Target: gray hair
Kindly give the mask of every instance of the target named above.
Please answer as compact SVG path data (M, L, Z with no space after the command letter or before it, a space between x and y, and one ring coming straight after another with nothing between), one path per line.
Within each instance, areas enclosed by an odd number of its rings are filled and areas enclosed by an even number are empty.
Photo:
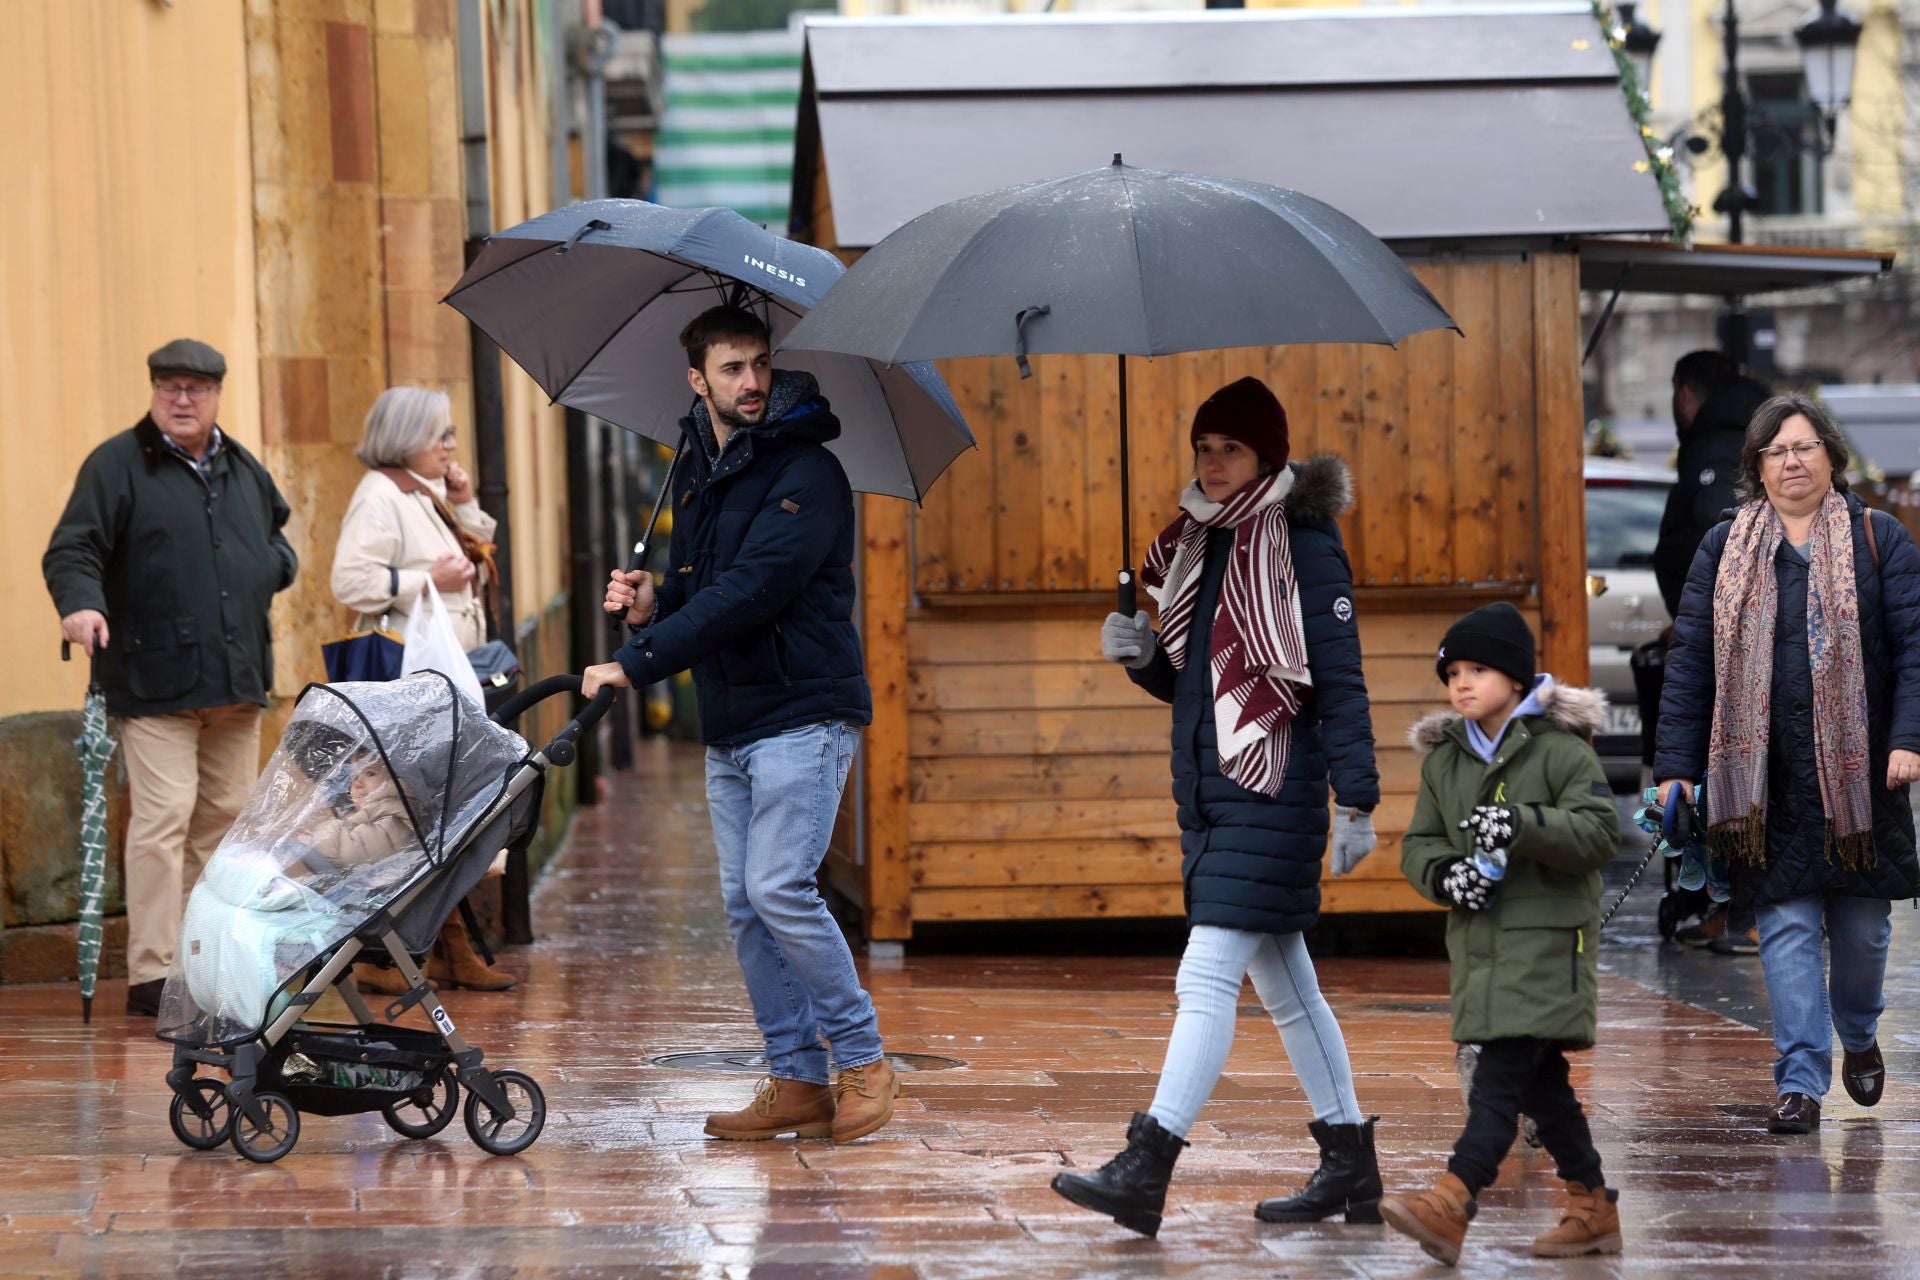
M389 388L378 397L366 416L363 437L355 452L357 458L369 468L405 465L406 459L429 447L451 423L451 403L446 393L421 387L401 385Z
M1823 406L1811 397L1796 392L1774 396L1760 406L1749 423L1741 454L1736 499L1745 502L1767 497L1760 475L1762 450L1770 445L1790 417L1804 416L1825 448L1832 466L1832 487L1841 494L1848 491L1847 470L1850 458L1849 445Z

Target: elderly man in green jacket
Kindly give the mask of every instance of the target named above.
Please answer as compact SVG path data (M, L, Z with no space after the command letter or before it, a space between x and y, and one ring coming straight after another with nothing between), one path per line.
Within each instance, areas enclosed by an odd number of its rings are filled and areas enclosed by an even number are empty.
M132 797L124 868L129 921L129 1015L154 1016L171 962L186 895L245 801L258 770L260 714L273 680L269 605L295 578L298 558L281 532L290 511L265 467L216 425L226 362L217 349L180 338L148 356L153 399L143 420L97 447L83 465L42 562L65 639L91 655L124 749Z

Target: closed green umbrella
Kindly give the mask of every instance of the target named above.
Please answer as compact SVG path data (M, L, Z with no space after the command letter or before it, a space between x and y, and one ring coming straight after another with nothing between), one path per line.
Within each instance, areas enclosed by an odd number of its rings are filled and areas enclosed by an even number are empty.
M116 748L107 728L106 698L97 682L91 680L83 707L81 732L74 745L82 767L81 872L78 948L78 976L82 1000L83 1022L90 1022L91 1007L95 991L103 936L102 913L106 864L106 806L105 769Z

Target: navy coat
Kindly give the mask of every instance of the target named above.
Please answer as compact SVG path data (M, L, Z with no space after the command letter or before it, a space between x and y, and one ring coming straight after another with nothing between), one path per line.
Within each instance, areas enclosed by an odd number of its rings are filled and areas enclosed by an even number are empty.
M1887 757L1892 749L1920 750L1920 552L1897 520L1883 516L1874 519L1881 564L1876 568L1861 527L1867 508L1849 493L1869 727L1869 764L1875 857L1872 867L1853 872L1825 856L1825 815L1816 771L1811 712L1812 684L1806 629L1808 566L1783 540L1774 564L1780 601L1774 629L1769 738L1766 869L1763 875L1739 875L1740 890L1759 906L1817 894L1893 899L1920 896L1920 864L1916 863L1913 819L1906 787L1886 789ZM1656 779L1700 780L1706 770L1714 704L1713 591L1723 550L1733 524L1727 519L1710 531L1692 563L1667 659L1653 772Z
M871 700L853 616L855 531L852 492L840 462L824 447L841 429L811 374L778 372L762 425L734 433L715 458L703 402L681 426L691 437L676 475L670 564L657 594L656 615L614 655L637 688L691 668L696 683L703 741L715 745L738 745L809 724L841 719L861 726L871 722Z
M1312 689L1294 720L1287 774L1278 797L1250 792L1222 775L1216 750L1210 655L1211 627L1231 544L1231 531L1211 531L1184 669L1176 672L1163 649L1157 649L1151 665L1129 673L1137 684L1173 706L1172 769L1183 856L1182 870L1187 922L1255 932L1288 933L1305 930L1318 919L1321 864L1327 846L1329 777L1341 804L1371 809L1380 798L1349 565L1334 518L1350 503L1351 484L1344 463L1325 454L1294 465L1295 483L1286 500L1291 552L1300 596Z

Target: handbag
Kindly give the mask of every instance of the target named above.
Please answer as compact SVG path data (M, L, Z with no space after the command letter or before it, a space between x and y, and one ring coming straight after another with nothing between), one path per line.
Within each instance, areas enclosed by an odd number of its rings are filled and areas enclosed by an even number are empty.
M351 681L391 681L401 676L404 653L403 639L383 626L351 634L321 645L328 683Z
M515 692L522 678L522 669L516 654L505 641L494 639L486 642L466 654L481 685L488 711L492 711Z

